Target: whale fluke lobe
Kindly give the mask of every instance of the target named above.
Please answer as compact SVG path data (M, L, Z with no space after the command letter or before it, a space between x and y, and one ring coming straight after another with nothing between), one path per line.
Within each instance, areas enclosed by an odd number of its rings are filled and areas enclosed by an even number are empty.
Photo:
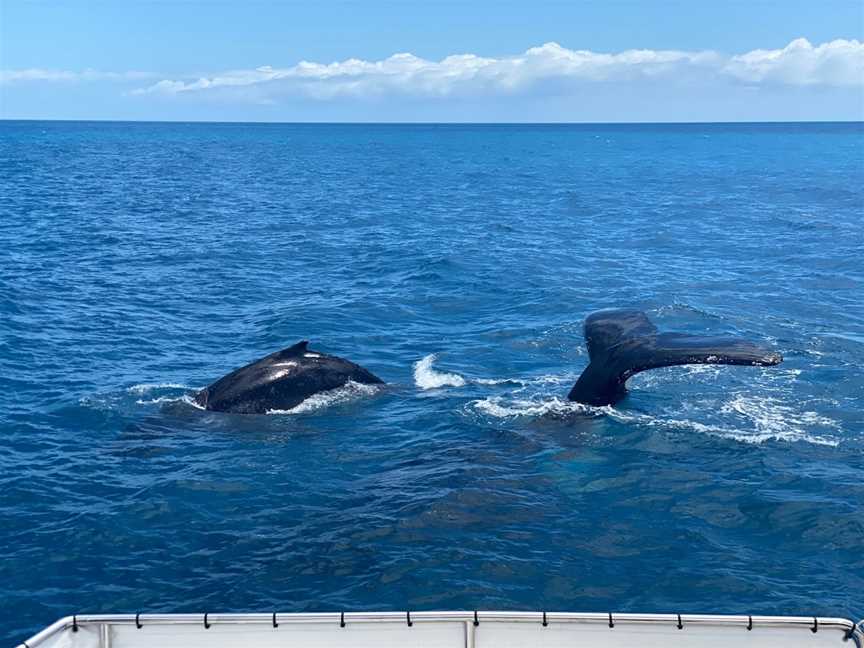
M782 356L778 353L754 343L730 337L714 337L674 333L659 333L643 311L632 309L617 309L596 312L587 317L585 323L585 336L590 362L568 395L569 400L592 405L608 405L620 400L626 393L626 381L635 374L650 369L675 365L698 364L713 364L770 366L782 363Z
M195 399L196 403L207 410L236 413L265 413L272 410L290 410L314 394L339 388L350 382L365 384L383 384L382 380L364 368L345 359L308 349L309 341L304 341L255 361L228 374L196 394Z

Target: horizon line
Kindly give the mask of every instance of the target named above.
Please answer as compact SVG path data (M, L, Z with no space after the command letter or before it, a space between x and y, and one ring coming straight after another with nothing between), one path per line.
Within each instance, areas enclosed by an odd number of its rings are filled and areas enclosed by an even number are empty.
M533 126L618 125L703 125L758 124L864 124L864 118L851 120L733 120L711 121L698 120L690 121L524 121L476 121L310 121L229 120L198 120L168 119L162 120L118 119L68 119L12 118L0 117L0 122L47 122L68 123L189 124L247 124L270 125L373 125L390 126L409 125L446 126L454 125L477 126L506 126L510 125Z

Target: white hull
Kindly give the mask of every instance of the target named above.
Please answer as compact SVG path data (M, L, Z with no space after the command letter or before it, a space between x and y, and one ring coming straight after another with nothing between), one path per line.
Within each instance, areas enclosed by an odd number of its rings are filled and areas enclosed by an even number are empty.
M772 646L817 648L823 646L862 646L862 634L852 621L840 618L686 615L612 614L572 613L494 612L461 612L275 614L87 615L67 616L26 641L18 648L278 648L535 648L577 648L631 648L635 646L651 648L753 648Z

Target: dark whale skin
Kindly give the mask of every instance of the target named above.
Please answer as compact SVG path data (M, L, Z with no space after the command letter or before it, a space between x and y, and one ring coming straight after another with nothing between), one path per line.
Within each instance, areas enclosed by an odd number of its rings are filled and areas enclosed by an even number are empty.
M634 374L653 368L690 364L708 364L770 366L782 363L782 355L756 343L730 337L713 337L676 333L660 333L643 312L635 309L616 309L595 312L586 318L584 332L590 359L589 365L580 376L568 396L569 400L596 406L611 405L627 395L626 382Z
M295 407L314 394L338 388L350 381L365 384L383 384L382 380L364 368L345 359L308 349L308 341L302 341L289 348L276 352L229 373L196 394L195 402L206 410L242 414L263 414L273 410L287 410Z

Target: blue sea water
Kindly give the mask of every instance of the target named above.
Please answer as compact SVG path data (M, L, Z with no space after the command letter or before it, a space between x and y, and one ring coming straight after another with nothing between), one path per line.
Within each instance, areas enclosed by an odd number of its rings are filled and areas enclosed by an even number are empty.
M864 615L864 127L860 124L492 126L448 125L285 125L7 122L0 128L0 642L11 643L66 613L122 612L491 609ZM638 375L627 398L612 409L569 405L564 397L587 361L581 322L594 309L619 306L642 307L662 329L762 338L786 357L778 368L678 367ZM188 394L237 366L308 337L312 347L359 361L389 383L374 395L344 389L283 414L236 416L200 411Z

